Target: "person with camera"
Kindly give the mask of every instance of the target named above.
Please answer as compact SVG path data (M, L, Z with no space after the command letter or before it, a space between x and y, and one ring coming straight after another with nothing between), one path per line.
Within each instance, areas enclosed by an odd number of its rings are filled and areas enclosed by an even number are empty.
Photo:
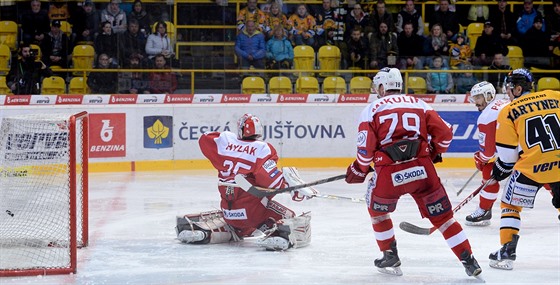
M11 68L6 78L7 83L7 87L11 89L12 93L16 95L22 95L41 94L41 83L43 78L46 77L52 76L52 70L41 61L36 59L37 55L37 51L31 49L31 47L27 44L22 44L19 51L17 60L11 66Z

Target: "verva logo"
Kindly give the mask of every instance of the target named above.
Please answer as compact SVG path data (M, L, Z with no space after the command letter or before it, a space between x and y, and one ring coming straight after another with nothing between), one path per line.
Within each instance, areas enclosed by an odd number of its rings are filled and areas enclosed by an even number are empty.
M29 105L31 99L31 95L12 95L10 96L6 96L5 106L6 105Z
M122 157L126 156L126 114L122 113L115 114L89 114L90 124L90 129L89 133L90 141L90 147L89 151L90 157L94 158L117 157Z

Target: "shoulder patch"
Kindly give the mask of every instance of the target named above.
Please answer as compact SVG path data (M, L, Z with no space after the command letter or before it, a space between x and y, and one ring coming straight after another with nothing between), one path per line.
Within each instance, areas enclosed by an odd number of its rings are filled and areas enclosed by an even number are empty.
M267 160L264 164L263 162L263 167L267 173L269 173L277 167L276 162L273 160Z

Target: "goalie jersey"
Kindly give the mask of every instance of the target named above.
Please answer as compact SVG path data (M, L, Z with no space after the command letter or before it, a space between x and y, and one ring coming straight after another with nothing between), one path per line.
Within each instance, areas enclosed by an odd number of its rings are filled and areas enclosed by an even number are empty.
M560 181L560 92L550 90L546 90L521 96L502 109L498 117L496 135L496 143L499 159L506 163L515 163L514 168L536 182L544 184Z

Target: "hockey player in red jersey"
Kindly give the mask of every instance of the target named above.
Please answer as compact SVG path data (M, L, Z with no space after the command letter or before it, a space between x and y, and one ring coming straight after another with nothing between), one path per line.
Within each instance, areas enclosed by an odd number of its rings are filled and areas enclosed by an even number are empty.
M366 199L375 237L379 248L383 253L383 257L375 260L374 264L380 272L398 275L402 274L390 212L395 211L398 200L403 194L410 194L416 202L423 217L427 217L433 225L437 227L454 253L462 263L469 277L481 274L481 269L472 253L470 244L460 224L454 219L451 204L434 166L434 162L441 162L441 154L447 151L452 139L452 131L449 125L425 102L417 98L401 94L402 78L399 70L395 68L382 68L373 79L373 87L380 98L367 106L362 112L359 119L357 146L357 159L347 168L346 183L363 183L368 173L372 170L370 164L374 163L373 175L368 184Z
M219 190L221 198L221 211L216 211L179 217L177 221L177 229L178 239L187 243L216 243L227 242L231 240L240 240L244 237L255 236L259 233L266 235L258 240L258 244L269 250L285 250L292 247L303 247L310 243L310 217L309 213L298 216L290 209L273 200L273 195L262 198L251 195L239 187L219 185ZM284 167L281 172L277 167L278 154L271 144L259 140L263 134L263 127L259 118L250 114L245 114L238 121L238 134L227 131L205 133L199 140L199 145L202 152L218 172L218 177L221 184L232 184L236 174L245 175L248 181L255 185L270 188L283 188L304 183L299 177L296 168ZM306 198L311 198L316 192L311 188L304 188L292 193L293 200L300 201Z
M479 133L479 151L475 152L474 157L476 168L482 172L482 184L491 178L491 174L494 163L493 161L496 151L495 139L496 127L496 122L499 112L510 101L495 99L496 90L492 84L486 81L483 81L474 85L470 91L470 95L469 99L471 103L475 104L479 111L481 112L477 121L477 125ZM490 221L492 217L492 205L497 198L500 187L498 183L494 183L485 187L480 193L480 198L479 207L472 213L466 217L466 225L486 226L490 225Z

